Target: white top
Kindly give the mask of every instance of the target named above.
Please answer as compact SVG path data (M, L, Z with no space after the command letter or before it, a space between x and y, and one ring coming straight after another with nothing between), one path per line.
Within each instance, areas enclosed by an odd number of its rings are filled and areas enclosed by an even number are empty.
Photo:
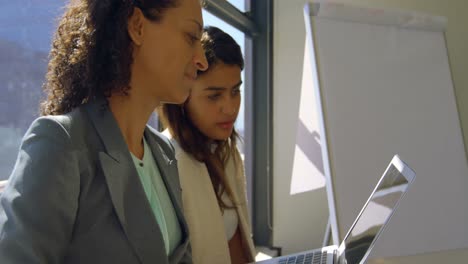
M229 240L227 241L231 240L234 235L238 225L238 217L235 208L231 208L233 209L224 209L223 214L224 225L226 236L226 238ZM232 206L232 202L229 198L229 196L225 190L221 198L226 205L231 206Z

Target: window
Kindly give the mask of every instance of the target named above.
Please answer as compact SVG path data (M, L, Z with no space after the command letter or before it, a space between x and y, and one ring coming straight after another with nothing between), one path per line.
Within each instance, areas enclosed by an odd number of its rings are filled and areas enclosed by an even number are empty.
M14 165L22 137L33 120L38 117L39 109L39 101L42 96L42 85L46 71L48 55L52 33L55 27L55 19L60 13L63 1L42 0L39 5L35 0L24 0L22 1L0 1L0 90L2 94L0 100L0 181L8 178Z
M228 0L228 2L232 4L234 6L240 11L242 12L246 12L249 11L248 4L248 2L246 6L246 0Z
M52 36L56 29L59 17L63 12L63 8L66 2L54 0L43 0L39 2L32 0L26 0L10 1L0 0L0 89L1 93L0 100L0 181L8 179L15 162L22 138L32 121L39 116L39 104L44 95L42 88L46 72ZM158 121L157 115L153 114L149 121L150 126L157 127Z

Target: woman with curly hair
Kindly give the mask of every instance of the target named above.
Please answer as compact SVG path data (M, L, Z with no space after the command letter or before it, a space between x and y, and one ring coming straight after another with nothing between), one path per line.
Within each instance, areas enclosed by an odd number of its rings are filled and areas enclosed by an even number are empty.
M165 126L169 128L163 133L169 137L174 145L182 189L183 206L189 229L194 263L245 263L254 261L255 251L250 228L247 206L246 185L243 163L236 145L238 135L234 128L240 105L241 70L245 67L240 47L230 35L215 27L208 27L204 29L201 41L210 67L204 72L200 72L188 99L183 105L164 104L158 110Z
M15 166L0 200L0 262L4 264L25 263L168 263L191 262L187 225L182 213L181 191L173 148L169 141L146 124L155 108L163 102L180 104L186 100L198 73L207 68L207 63L200 41L203 24L199 0L71 0L67 6L54 36L45 84L47 97L41 105L41 117L34 121L24 136Z

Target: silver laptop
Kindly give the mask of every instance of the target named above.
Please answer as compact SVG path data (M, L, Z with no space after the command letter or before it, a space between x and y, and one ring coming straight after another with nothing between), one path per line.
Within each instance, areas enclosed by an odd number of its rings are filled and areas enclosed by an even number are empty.
M414 181L415 175L414 171L400 159L398 155L395 155L382 176L341 243L338 247L335 245L271 259L255 263L270 264L274 263L283 264L290 264L294 263L309 264L356 264L365 263L377 239L384 229L396 209L402 198L407 191L410 184ZM382 206L386 209L382 211Z

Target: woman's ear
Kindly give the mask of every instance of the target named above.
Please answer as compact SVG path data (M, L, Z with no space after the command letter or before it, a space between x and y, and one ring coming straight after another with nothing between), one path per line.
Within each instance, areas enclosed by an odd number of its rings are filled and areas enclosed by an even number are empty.
M136 7L133 10L133 12L128 21L128 25L127 26L129 35L135 45L140 46L143 42L143 35L144 30L143 29L145 17L144 17L143 13L140 8Z

